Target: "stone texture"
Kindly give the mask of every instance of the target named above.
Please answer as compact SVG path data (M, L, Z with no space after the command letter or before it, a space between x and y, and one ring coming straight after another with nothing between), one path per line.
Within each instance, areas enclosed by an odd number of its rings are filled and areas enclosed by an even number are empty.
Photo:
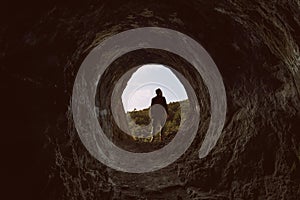
M90 0L80 2L26 2L11 6L3 6L0 34L0 64L3 113L4 150L7 167L3 170L7 176L5 183L8 189L4 189L11 199L95 199L292 199L300 199L300 104L299 100L300 86L300 2L296 0L245 0L147 1L94 1ZM213 58L222 74L227 94L228 111L224 131L215 148L206 158L199 160L197 156L205 131L205 126L209 121L208 114L204 116L199 133L189 150L173 164L156 172L144 174L128 174L111 170L90 156L80 141L73 124L70 103L73 83L79 66L89 51L102 40L121 31L143 26L158 26L178 30L192 37L203 45ZM186 79L192 79L194 75L187 70ZM160 59L165 60L169 56L162 54ZM139 61L127 59L128 64ZM122 71L115 70L116 74L122 75ZM197 89L200 98L201 85ZM204 99L203 105L210 104Z

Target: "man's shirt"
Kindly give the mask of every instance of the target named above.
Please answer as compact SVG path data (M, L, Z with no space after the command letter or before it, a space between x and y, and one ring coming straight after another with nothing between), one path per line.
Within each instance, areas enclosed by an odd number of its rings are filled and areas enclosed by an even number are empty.
M163 106L165 109L167 114L169 114L168 112L168 108L165 97L161 96L157 96L153 98L152 97L151 106L155 104L159 104Z

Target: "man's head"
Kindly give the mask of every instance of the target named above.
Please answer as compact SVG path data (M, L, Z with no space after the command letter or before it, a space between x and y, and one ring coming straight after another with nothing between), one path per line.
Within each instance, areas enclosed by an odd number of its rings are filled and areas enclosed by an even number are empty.
M160 88L157 88L159 89L155 89L157 90L155 91L157 95L158 96L162 96L162 92Z

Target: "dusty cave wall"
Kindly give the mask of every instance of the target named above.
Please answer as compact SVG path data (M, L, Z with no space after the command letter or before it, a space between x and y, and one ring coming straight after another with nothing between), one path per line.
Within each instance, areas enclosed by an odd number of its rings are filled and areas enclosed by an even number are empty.
M16 18L15 20L24 24L15 29L13 23L1 28L3 52L0 57L4 71L11 75L11 80L22 85L34 93L38 87L51 94L50 100L41 97L41 101L50 101L56 102L55 106L36 102L39 107L29 116L42 122L34 129L40 139L41 156L47 158L39 168L43 176L33 191L33 196L40 196L44 199L139 199L147 198L190 199L208 198L213 199L297 199L300 195L300 126L299 101L300 75L299 68L300 2L296 0L284 1L252 1L248 0L232 1L207 1L200 1L129 1L125 3L120 1L105 1L68 4L69 3L54 3L40 8L41 12L32 18ZM205 158L200 161L197 157L197 151L201 144L201 137L197 137L187 153L174 164L160 171L148 174L124 174L109 169L91 157L81 143L75 130L69 105L74 79L81 63L89 51L102 40L121 31L143 26L159 26L174 29L189 35L202 44L213 58L222 74L227 93L228 109L225 127L222 135L213 151ZM14 57L21 56L23 65L28 66L30 74L24 70L18 73L7 69L9 65L15 66L21 64ZM47 114L43 115L45 106L48 106Z

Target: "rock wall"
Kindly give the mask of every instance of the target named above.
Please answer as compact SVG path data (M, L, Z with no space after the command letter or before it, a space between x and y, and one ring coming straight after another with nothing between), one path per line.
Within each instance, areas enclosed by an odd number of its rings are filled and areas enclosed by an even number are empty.
M26 2L3 6L2 18L0 30L0 61L3 114L3 142L5 182L5 193L12 199L91 199L290 199L299 199L300 193L300 95L300 55L299 51L300 37L300 2L296 0L238 0L158 1L154 0L104 1L89 1L79 2ZM218 66L226 88L228 109L225 127L216 147L203 159L198 159L198 153L209 118L203 119L203 127L198 130L198 134L192 145L182 157L170 166L155 172L143 174L130 174L115 171L101 164L90 155L82 144L74 127L70 105L73 83L81 63L90 50L107 37L128 29L147 26L157 26L177 30L188 35L203 45ZM124 59L124 64L140 63L140 59ZM204 104L210 104L200 96L203 86L199 85L197 93ZM157 59L163 61L171 56L162 54ZM193 74L186 70L185 78L192 79ZM117 75L123 75L124 69L114 71ZM175 66L182 61L173 60Z

